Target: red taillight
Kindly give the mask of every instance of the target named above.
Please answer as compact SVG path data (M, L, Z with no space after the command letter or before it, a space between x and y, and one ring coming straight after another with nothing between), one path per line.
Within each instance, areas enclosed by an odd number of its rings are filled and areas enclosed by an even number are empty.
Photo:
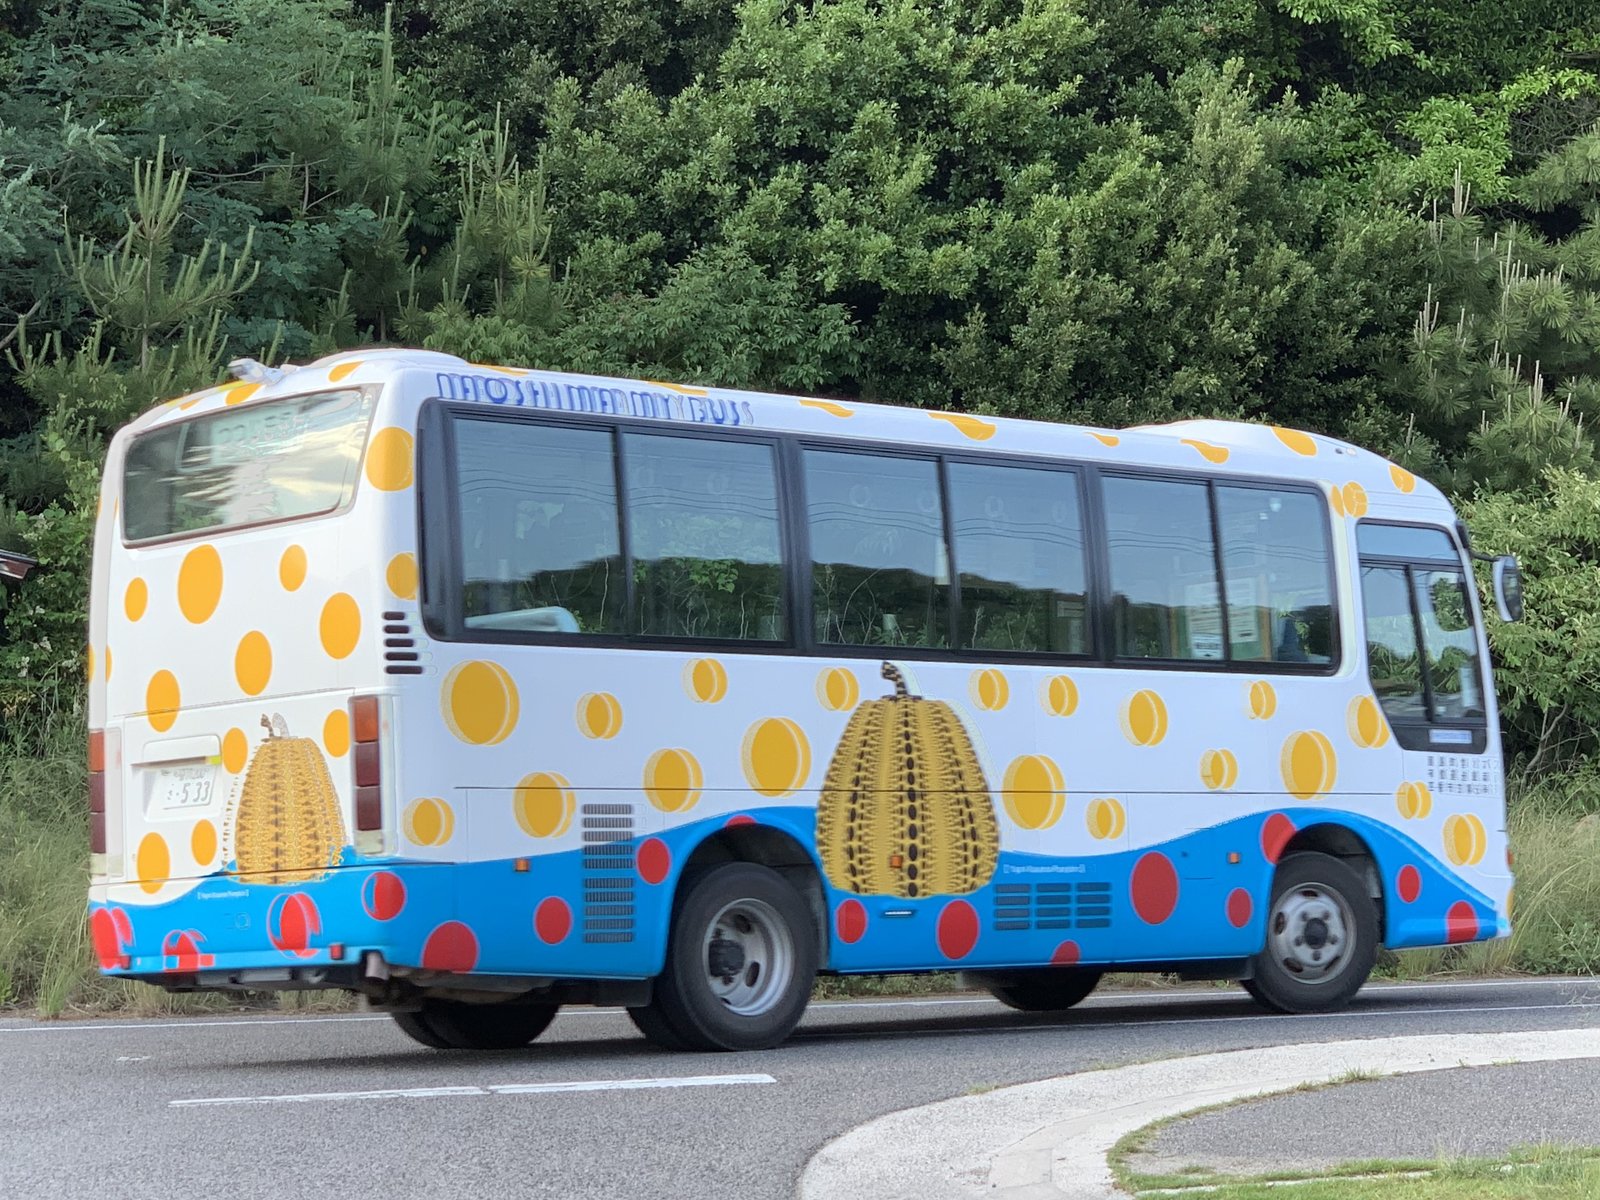
M99 730L91 730L88 739L89 844L91 854L105 854L107 842L106 833L105 765L104 732Z
M383 823L380 734L381 730L380 704L375 696L359 696L350 701L351 725L354 745L352 754L355 791L355 829L361 832L381 831Z

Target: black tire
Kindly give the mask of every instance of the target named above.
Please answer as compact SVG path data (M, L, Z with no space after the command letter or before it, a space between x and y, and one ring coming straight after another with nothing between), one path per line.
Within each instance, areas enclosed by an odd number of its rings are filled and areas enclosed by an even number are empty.
M416 1012L391 1014L402 1030L422 1044L439 1049L474 1050L499 1050L520 1048L533 1042L549 1025L558 1011L559 1005L512 1002L478 1004L443 1000L424 1000L422 1008Z
M635 1024L648 1039L666 1049L732 1051L767 1049L784 1041L798 1024L808 1003L818 964L818 938L810 911L801 896L775 871L755 864L730 863L683 881L675 909L663 972L656 980L650 1005L629 1010Z
M399 1028L415 1041L425 1046L436 1049L450 1049L450 1044L434 1031L421 1010L406 1012L390 1012L391 1017Z
M1090 995L1101 979L1101 971L1090 969L1056 968L986 977L979 979L995 998L1010 1007L1025 1012L1059 1012L1073 1007Z
M1263 949L1253 958L1253 978L1241 982L1247 992L1263 1007L1276 1012L1297 1014L1335 1011L1344 1008L1368 979L1376 959L1379 942L1378 912L1361 875L1339 858L1311 852L1291 855L1280 862L1274 877Z

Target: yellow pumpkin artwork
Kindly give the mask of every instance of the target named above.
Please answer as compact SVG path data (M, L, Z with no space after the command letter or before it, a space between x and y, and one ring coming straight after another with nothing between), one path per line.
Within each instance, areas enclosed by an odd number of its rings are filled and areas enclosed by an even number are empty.
M886 661L880 673L896 687L893 695L860 703L849 718L827 771L817 809L817 843L824 867L835 888L855 893L911 898L972 892L987 883L997 866L1000 833L990 790L971 740L956 712L945 702L912 695L899 668Z
M318 879L339 862L346 836L336 791L325 758L315 738L291 736L282 716L261 717L268 734L256 750L227 819L227 846L235 862L234 871L246 883L277 884Z

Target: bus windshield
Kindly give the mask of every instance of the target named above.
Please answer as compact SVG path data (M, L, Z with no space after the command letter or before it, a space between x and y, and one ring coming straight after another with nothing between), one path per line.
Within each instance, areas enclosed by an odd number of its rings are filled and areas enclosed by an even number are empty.
M164 427L136 439L129 449L125 471L124 537L132 543L318 515L341 507L352 497L371 409L370 397L356 389L313 394L221 412Z

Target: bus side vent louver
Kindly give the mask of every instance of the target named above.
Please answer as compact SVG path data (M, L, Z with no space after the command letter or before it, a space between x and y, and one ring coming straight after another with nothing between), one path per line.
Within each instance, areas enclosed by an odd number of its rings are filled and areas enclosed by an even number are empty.
M1000 884L995 889L993 928L997 931L1104 929L1111 926L1111 884L1085 881L1080 883Z
M404 612L387 611L382 614L383 623L385 673L393 675L420 675L424 671L417 646L417 640L413 635L407 616Z
M635 920L634 814L632 805L625 803L586 803L581 806L583 889L583 938L589 944L625 943L633 941Z

